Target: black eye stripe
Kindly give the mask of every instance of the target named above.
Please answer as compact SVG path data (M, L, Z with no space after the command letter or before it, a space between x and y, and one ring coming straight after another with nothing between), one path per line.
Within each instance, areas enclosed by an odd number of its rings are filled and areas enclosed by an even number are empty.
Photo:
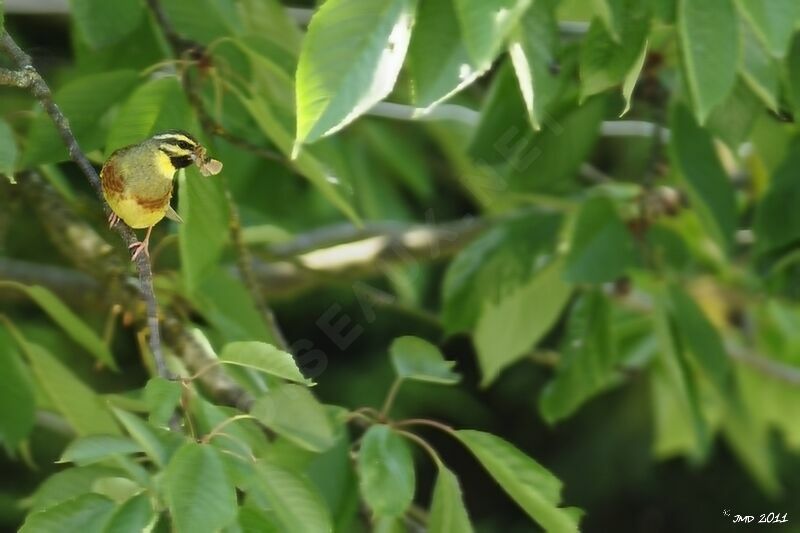
M193 145L190 143L182 140L178 140L177 145L181 148L186 150L190 150L193 149Z

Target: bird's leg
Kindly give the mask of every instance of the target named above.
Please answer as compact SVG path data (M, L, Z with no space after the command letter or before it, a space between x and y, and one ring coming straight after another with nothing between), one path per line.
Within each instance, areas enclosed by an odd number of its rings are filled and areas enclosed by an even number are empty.
M135 261L138 256L143 252L145 256L149 256L149 249L148 251L149 240L153 227L154 226L150 226L147 231L146 235L143 241L131 244L128 248L133 251L133 255L130 261Z
M119 221L119 217L112 211L108 218L109 226L109 228L113 228L117 223Z

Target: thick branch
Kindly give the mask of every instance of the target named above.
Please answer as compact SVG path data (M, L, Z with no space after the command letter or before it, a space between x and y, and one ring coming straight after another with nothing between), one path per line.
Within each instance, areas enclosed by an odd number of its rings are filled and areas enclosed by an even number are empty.
M70 157L79 167L91 184L103 205L107 216L112 210L104 200L100 179L95 169L83 152L70 128L68 121L54 101L49 87L33 65L31 59L16 43L7 32L1 32L0 37L0 48L16 65L28 82L25 86L40 103L53 122L69 152ZM141 254L137 259L136 264L139 275L141 295L146 304L150 348L156 363L158 374L169 378L170 374L165 364L161 347L157 304L153 287L151 266L147 254ZM120 221L116 226L118 233L129 247L139 241L132 229Z

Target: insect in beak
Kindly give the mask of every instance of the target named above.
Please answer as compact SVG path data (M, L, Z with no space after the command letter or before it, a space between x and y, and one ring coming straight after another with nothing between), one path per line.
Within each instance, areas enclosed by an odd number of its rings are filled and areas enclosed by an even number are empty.
M199 146L191 156L193 162L199 168L200 172L203 176L207 176L219 174L223 168L223 164L218 160L207 157L205 149Z

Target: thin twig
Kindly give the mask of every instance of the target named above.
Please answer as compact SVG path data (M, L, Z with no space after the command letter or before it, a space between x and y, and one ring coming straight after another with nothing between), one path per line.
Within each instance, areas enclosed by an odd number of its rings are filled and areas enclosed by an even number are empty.
M26 85L17 87L26 88L38 100L51 119L68 150L70 157L79 167L95 190L107 216L112 212L104 199L100 179L94 167L80 148L77 140L71 130L68 121L54 101L49 87L33 64L31 59L17 44L6 31L0 34L0 47L18 68L17 74L27 81ZM140 254L136 261L139 276L141 293L146 305L150 348L154 358L158 374L166 378L171 378L162 353L158 316L158 309L154 291L151 266L147 254ZM132 229L120 221L115 227L128 247L139 242Z

